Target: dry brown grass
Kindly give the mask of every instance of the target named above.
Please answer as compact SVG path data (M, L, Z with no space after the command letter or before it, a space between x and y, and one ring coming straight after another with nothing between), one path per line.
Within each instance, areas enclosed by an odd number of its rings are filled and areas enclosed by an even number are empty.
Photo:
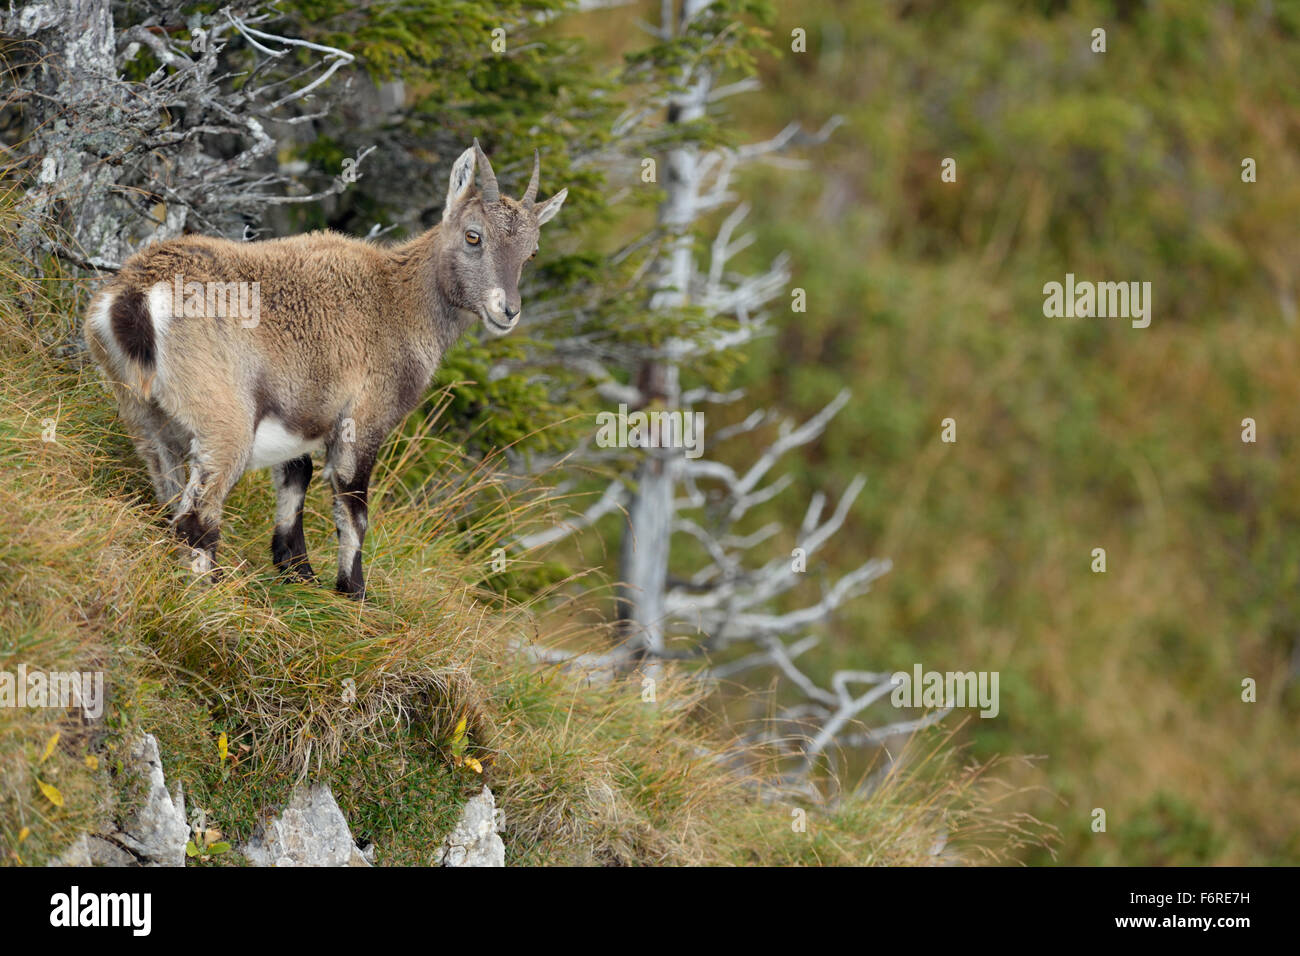
M38 862L59 852L76 832L101 823L121 744L142 729L158 736L169 776L236 841L304 775L331 782L357 834L376 841L386 863L423 863L467 796L486 780L503 808L510 861L536 864L931 863L995 855L1033 832L1033 822L1001 812L979 769L963 766L947 741L934 742L923 760L904 759L870 793L821 798L777 796L770 754L737 748L724 726L700 707L701 688L687 673L669 670L658 683L655 704L644 703L636 677L599 682L533 662L516 647L533 640L602 644L605 634L544 594L521 603L488 588L493 547L508 535L555 520L530 489L505 480L498 456L471 462L436 444L436 416L394 441L378 471L368 546L371 597L361 606L324 589L279 581L265 553L272 497L264 475L244 480L231 498L221 551L224 574L217 582L192 576L179 557L102 385L75 348L75 283L33 286L11 264L0 312L0 668L104 669L109 690L106 718L90 726L73 713L0 708L0 835L10 863ZM325 489L308 498L309 550L323 563L330 559ZM482 778L452 758L462 718L465 752L485 765ZM808 833L790 829L794 808L809 812ZM54 806L36 781L57 785L63 806ZM414 480L431 458L438 463L433 482ZM951 849L939 857L930 851L945 832ZM55 442L41 437L47 419L56 420ZM217 749L225 733L230 757Z

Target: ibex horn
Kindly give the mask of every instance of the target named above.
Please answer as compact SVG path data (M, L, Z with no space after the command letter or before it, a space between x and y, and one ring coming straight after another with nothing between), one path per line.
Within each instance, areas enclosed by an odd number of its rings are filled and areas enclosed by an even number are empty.
M530 180L527 188L522 198L522 204L526 207L531 207L534 205L539 184L540 162L540 157L539 153L535 148L534 159L534 164Z
M487 156L483 151L476 137L474 145L479 172L482 178L481 198L486 203L497 203L500 198L498 183Z

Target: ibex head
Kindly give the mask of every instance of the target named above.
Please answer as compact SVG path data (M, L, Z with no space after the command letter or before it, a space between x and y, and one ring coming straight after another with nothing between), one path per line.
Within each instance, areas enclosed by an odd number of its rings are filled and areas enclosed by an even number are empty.
M565 188L542 204L535 201L539 180L539 158L536 153L532 177L522 198L517 201L500 195L496 177L477 140L459 156L452 169L441 229L440 283L443 294L457 307L477 313L490 333L501 336L512 330L521 318L519 282L524 262L537 254L540 227L558 213L568 193ZM482 188L477 194L472 190L477 165Z

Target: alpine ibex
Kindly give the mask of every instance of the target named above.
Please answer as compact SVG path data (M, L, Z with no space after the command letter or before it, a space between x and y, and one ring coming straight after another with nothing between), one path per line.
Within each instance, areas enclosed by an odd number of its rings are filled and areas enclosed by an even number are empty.
M508 333L520 320L519 282L523 264L537 252L540 226L558 214L568 189L538 204L539 159L521 201L501 196L490 164L476 140L454 163L440 225L404 244L388 247L324 232L249 244L192 235L157 244L134 255L91 303L84 331L88 348L113 385L123 419L148 468L159 501L173 509L173 528L192 550L198 571L214 568L224 500L239 478L250 469L271 467L277 497L272 552L274 564L288 574L312 581L302 526L303 502L312 471L311 452L324 448L339 541L337 589L359 599L365 592L361 561L370 474L382 442L421 398L444 354L477 317L494 336ZM238 314L218 307L249 291ZM472 190L477 166L482 190Z

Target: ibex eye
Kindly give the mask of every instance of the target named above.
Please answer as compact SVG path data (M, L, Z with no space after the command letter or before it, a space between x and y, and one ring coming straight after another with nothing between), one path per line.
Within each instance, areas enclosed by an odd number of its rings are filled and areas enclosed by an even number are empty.
M472 245L476 245L480 243L481 237L478 232L470 230L466 232L465 237L468 243Z
M537 256L537 250L535 250L529 255L528 259L531 260L535 259Z

